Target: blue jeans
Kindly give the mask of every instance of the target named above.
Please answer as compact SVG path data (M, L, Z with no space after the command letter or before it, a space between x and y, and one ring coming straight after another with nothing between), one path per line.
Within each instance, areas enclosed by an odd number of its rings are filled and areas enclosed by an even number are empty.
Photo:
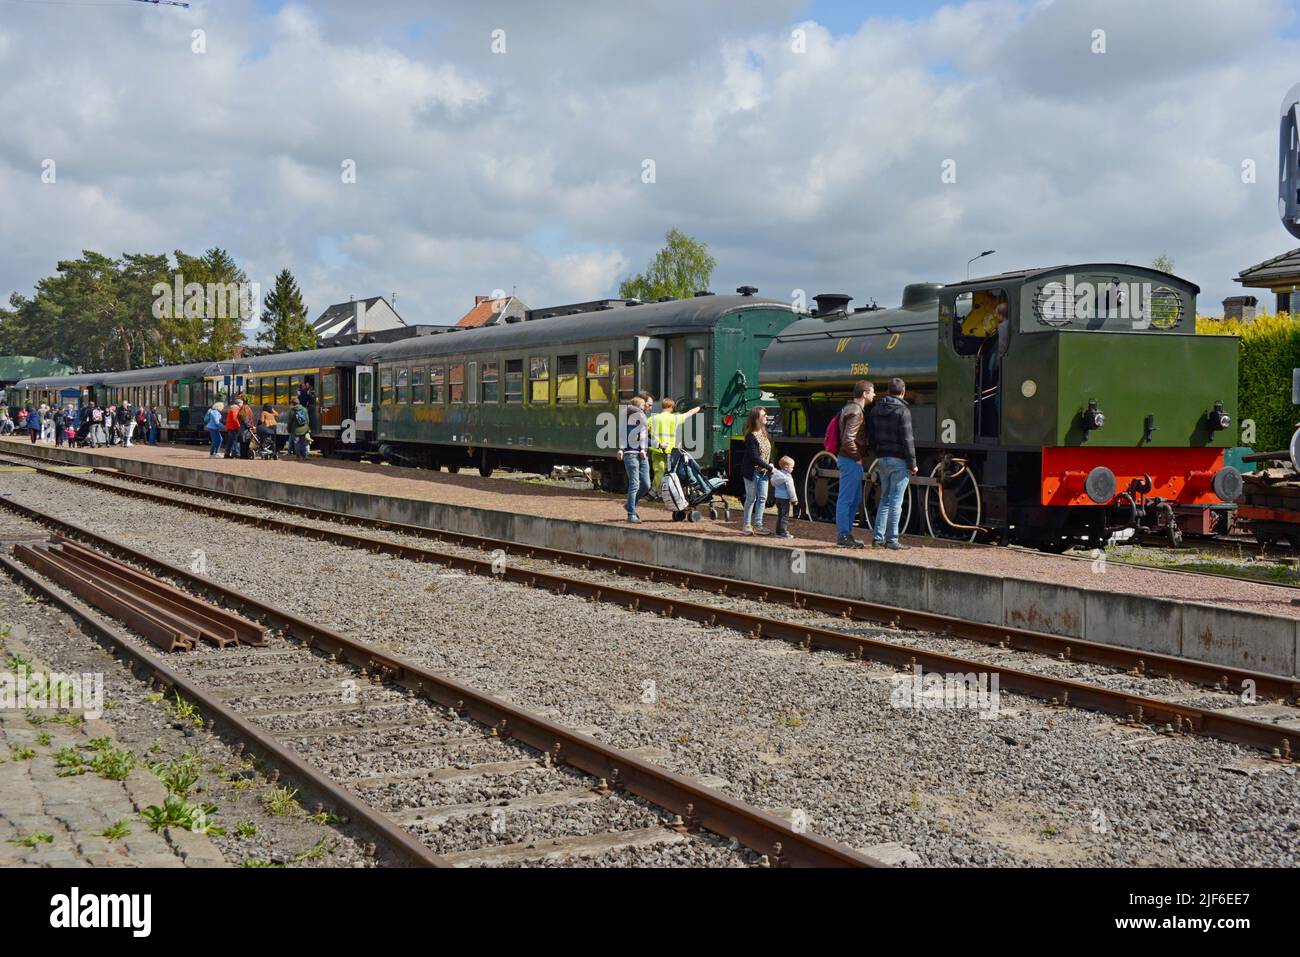
M211 443L211 454L216 455L220 453L223 442L223 432L217 429L209 428L207 430L209 434Z
M759 470L753 476L744 478L744 483L746 495L743 526L761 529L767 500L769 477L768 473Z
M289 448L290 454L300 459L304 460L308 459L309 447L308 437L306 433L301 435L291 435L289 442Z
M836 525L838 537L843 538L851 535L862 500L864 470L861 463L842 455L837 455L836 459L840 477L836 507Z
M651 481L648 457L644 454L624 454L623 461L627 478L627 496L626 509L629 516L636 515L636 507L639 499L649 494Z
M147 438L147 443L150 445L156 445L158 442L160 433L160 429L156 427L148 429Z
M877 470L881 483L881 492L874 523L874 542L898 542L902 500L908 488L910 470L905 460L894 457L882 457L877 460Z

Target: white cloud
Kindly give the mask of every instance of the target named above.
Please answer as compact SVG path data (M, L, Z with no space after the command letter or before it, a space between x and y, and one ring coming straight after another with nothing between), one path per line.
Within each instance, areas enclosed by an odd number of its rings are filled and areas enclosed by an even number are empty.
M643 267L672 225L708 242L719 261L715 289L750 283L783 298L792 288L832 289L892 303L906 282L958 278L973 253L995 247L988 269L1099 259L1146 262L1163 252L1204 289L1202 307L1215 309L1237 270L1291 245L1277 224L1273 184L1277 102L1293 81L1298 44L1278 37L1288 15L1280 0L1094 0L1088 3L965 2L916 20L875 18L844 35L809 21L801 0L756 0L739 6L663 0L650 16L607 3L457 5L434 16L416 0L377 5L325 0L260 14L251 0L187 11L14 4L0 35L0 216L0 295L22 291L85 246L109 253L226 247L268 284L281 266L293 269L313 310L354 295L399 293L402 313L415 321L452 321L481 293L514 287L535 307L614 294L619 279ZM1092 55L1087 43L1096 28L1106 29L1107 54ZM40 162L58 161L59 184L40 183ZM209 53L190 52L190 30L205 28ZM507 30L509 54L490 53L494 28ZM1257 184L1239 181L1246 157L1258 163ZM339 179L344 158L357 161L357 183ZM957 162L957 183L939 181L944 159ZM807 53L790 49L795 26L806 32ZM320 258L320 237L329 237L342 256ZM645 158L656 160L657 182L640 180Z
M628 261L617 249L584 253L575 253L547 260L547 275L552 286L568 301L586 301L609 296L618 276L628 268Z

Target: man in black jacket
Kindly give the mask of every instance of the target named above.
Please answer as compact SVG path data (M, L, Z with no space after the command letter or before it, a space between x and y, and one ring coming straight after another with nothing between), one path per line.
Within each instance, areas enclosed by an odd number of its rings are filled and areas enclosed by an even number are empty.
M885 545L892 549L905 549L909 547L899 541L899 524L903 497L906 493L910 475L917 473L910 408L904 400L905 382L897 377L890 381L888 394L872 404L867 423L867 443L877 456L877 471L881 481L881 493L874 524L873 545Z

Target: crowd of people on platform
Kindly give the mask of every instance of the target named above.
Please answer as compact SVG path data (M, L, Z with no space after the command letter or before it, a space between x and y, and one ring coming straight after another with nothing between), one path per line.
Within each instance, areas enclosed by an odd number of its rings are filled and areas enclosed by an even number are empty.
M160 438L163 421L157 407L137 407L126 401L101 409L91 400L84 406L65 405L55 408L43 403L36 407L29 403L11 412L8 408L0 410L0 435L27 434L32 444L42 442L59 446L106 447L116 445L132 447L136 437L143 437L148 444L156 445Z
M838 411L828 428L824 447L836 456L840 479L836 506L837 546L849 548L867 547L852 533L864 490L864 462L873 452L882 489L873 524L872 545L906 550L899 536L901 506L911 477L917 470L910 409L904 398L907 389L903 380L895 377L889 384L887 394L877 400L874 385L864 379L855 383L850 400ZM620 454L627 476L627 521L640 524L636 505L642 497L655 497L662 486L665 464L680 441L682 423L700 409L677 414L673 400L666 398L660 402L661 411L649 415L655 399L645 391L629 399ZM739 470L746 491L741 531L745 535L767 535L764 523L770 485L777 512L775 538L794 538L789 529L790 516L799 504L797 487L793 477L795 462L789 455L773 459L774 444L767 428L768 414L761 405L750 409L744 430L744 447Z
M214 402L205 415L204 426L210 438L210 457L251 459L255 457L278 458L281 451L277 429L283 420L287 441L283 449L296 459L306 461L310 453L312 420L317 398L310 376L304 381L297 394L291 397L283 419L271 403L263 403L259 409L242 393L235 395L228 403L220 399Z
M157 406L139 407L127 401L101 408L92 399L79 406L67 404L54 409L45 403L12 409L0 407L0 435L28 435L32 444L43 442L60 446L99 448L118 446L131 448L141 436L148 445L158 445L165 421ZM311 429L317 396L309 376L290 401L283 420L276 408L267 402L258 412L242 392L226 402L224 398L214 402L205 415L204 426L211 438L211 457L278 458L281 450L277 427L284 421L286 439L283 450L303 461L308 458L312 438Z

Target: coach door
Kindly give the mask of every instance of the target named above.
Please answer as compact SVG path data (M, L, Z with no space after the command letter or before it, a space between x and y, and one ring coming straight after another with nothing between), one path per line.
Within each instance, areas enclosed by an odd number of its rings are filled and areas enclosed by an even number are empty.
M345 411L351 405L357 433L373 431L374 372L371 366L357 366L349 384L348 393L344 400Z

